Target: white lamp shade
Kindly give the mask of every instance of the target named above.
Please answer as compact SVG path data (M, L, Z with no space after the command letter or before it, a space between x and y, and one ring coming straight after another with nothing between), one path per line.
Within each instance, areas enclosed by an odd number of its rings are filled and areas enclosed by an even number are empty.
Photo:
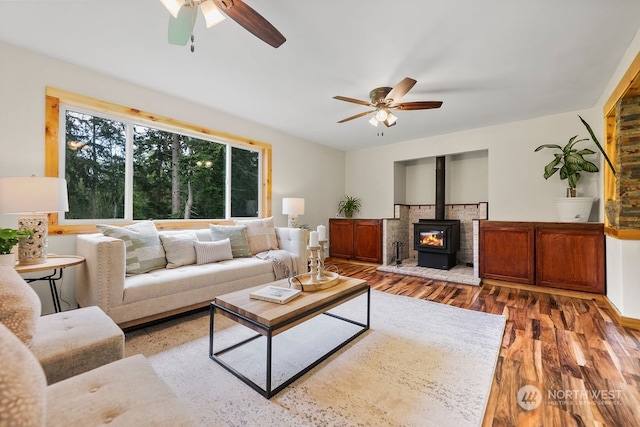
M33 177L0 177L0 214L41 213L64 212L68 211L68 201L66 179L51 177Z
M300 215L304 214L305 202L304 198L283 198L282 205L282 213L289 215Z
M185 1L183 0L160 0L163 5L171 14L174 18L177 18L179 12L182 6L184 5Z
M205 18L206 27L209 28L223 21L225 17L212 0L206 0L200 4L201 10Z

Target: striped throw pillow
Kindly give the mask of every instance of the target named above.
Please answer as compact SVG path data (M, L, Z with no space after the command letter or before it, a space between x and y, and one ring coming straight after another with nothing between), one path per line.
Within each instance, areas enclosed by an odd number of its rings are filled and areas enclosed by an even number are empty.
M222 240L213 242L197 241L193 242L196 254L196 264L201 265L220 261L233 259L230 239L228 238Z

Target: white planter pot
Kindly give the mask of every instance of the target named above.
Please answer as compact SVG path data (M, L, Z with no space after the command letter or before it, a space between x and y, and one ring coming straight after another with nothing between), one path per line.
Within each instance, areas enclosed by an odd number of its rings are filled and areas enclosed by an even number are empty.
M591 197L563 197L554 199L558 211L560 222L588 222L590 214L595 198Z
M16 263L15 253L11 253L9 254L0 254L0 265L8 265L14 267Z

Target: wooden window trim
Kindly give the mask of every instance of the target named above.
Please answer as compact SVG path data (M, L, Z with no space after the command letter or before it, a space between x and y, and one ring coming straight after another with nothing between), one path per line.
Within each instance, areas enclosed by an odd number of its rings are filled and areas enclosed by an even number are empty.
M61 103L82 108L88 108L95 111L137 119L150 124L157 123L176 131L185 131L193 132L211 137L219 141L260 151L262 162L262 217L272 216L271 208L272 190L272 149L270 144L250 139L226 132L206 128L182 121L119 105L76 94L47 86L46 91L45 131L45 177L59 177L59 115ZM49 235L61 235L91 233L98 231L94 224L62 225L58 224L58 213L51 213L49 217ZM176 220L154 221L159 229L191 229L206 228L210 223L227 224L230 220Z

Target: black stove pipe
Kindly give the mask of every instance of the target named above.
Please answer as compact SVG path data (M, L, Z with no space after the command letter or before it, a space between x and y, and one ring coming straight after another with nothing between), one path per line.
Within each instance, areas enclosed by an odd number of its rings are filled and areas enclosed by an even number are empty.
M437 156L436 159L436 179L435 212L435 220L445 220L445 175L446 171L445 166L445 156Z

